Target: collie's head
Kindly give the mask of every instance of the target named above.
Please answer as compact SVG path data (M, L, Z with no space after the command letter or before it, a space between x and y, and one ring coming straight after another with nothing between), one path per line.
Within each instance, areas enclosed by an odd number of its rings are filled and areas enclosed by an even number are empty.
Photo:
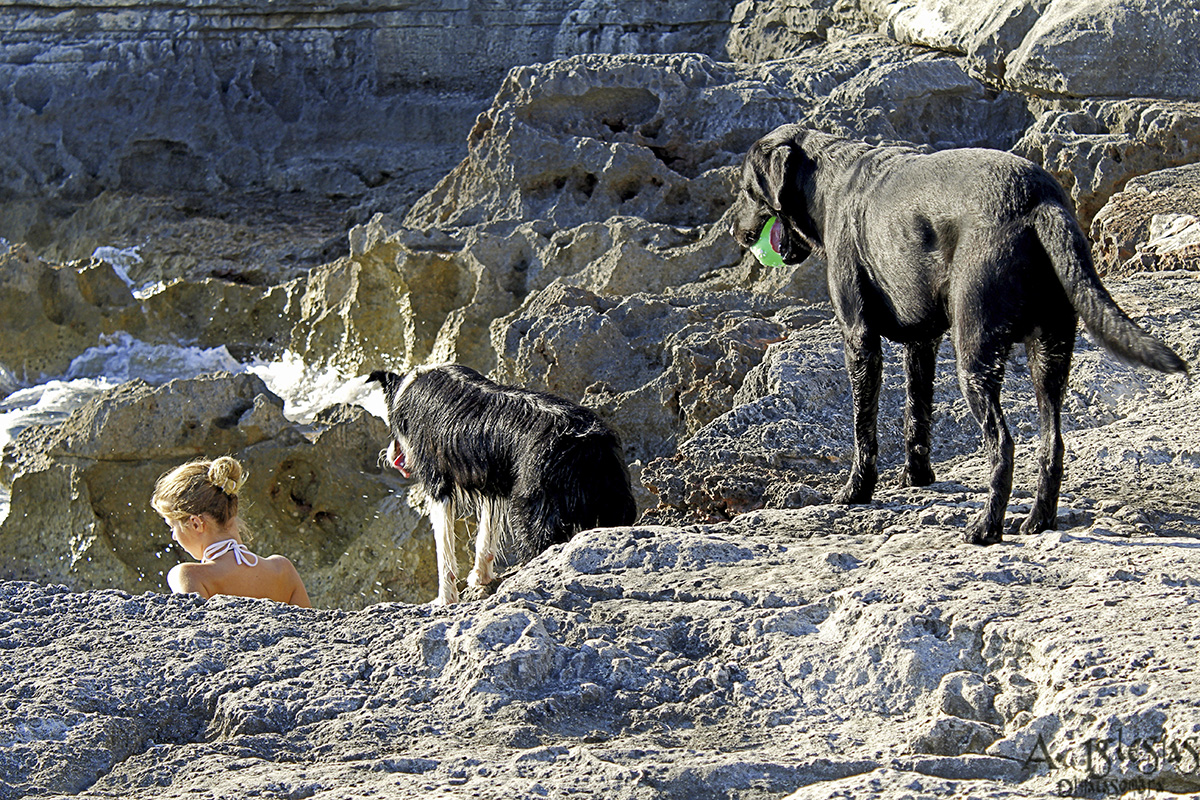
M391 440L386 448L380 452L380 460L395 468L406 478L411 477L412 455L408 437L408 421L400 400L409 384L416 374L415 370L403 375L384 370L376 370L369 375L368 382L378 382L384 391Z

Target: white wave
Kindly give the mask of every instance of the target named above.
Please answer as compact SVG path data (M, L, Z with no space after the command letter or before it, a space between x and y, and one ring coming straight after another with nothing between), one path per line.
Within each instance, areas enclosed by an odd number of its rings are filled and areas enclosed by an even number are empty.
M224 347L206 348L146 344L123 332L102 338L99 345L88 349L73 359L63 377L12 391L0 402L0 448L25 429L33 424L58 424L96 395L121 383L140 378L156 386L176 378L188 378L215 372L243 372L244 368Z
M120 249L116 247L108 246L100 246L93 251L92 258L109 263L117 274L130 288L134 288L134 283L129 274L130 269L143 263L143 258L138 252L138 246Z
M94 396L116 384L103 378L87 378L67 381L56 380L17 390L0 401L0 448L5 445L24 429L34 424L55 424L63 421Z
M272 392L284 400L284 415L300 424L310 423L321 410L337 403L358 405L381 419L387 419L383 394L377 385L367 383L364 376L350 375L334 367L307 367L297 354L287 353L277 361L243 364L232 357L224 346L209 348L147 344L124 332L102 338L99 345L88 349L72 360L64 376L21 388L15 376L0 374L0 394L10 391L0 402L0 449L31 425L60 423L95 396L124 382L140 378L153 385L220 372L237 373L249 372L258 375ZM0 522L8 513L7 489L0 485Z
M280 360L270 362L258 361L248 366L247 370L259 376L271 390L285 401L285 417L302 424L311 422L318 412L332 405L341 403L357 405L382 419L386 419L386 407L378 385L366 383L365 376L354 376L334 367L314 367L305 365L297 354L286 352Z
M71 361L65 377L69 380L82 377L107 378L117 383L139 378L153 384L160 384L176 378L189 378L215 372L244 372L244 366L229 354L224 346L206 348L171 345L154 345L143 342L124 332L119 332L110 336L102 336L100 345L88 349Z

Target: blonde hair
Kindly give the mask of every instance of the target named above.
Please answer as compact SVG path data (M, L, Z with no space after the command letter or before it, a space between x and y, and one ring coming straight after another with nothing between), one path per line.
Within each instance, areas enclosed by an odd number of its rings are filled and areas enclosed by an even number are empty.
M209 514L218 524L224 525L238 513L238 494L247 476L241 464L231 457L223 456L214 460L198 459L182 465L161 476L156 483L151 500L152 507L165 519L182 520L194 515Z

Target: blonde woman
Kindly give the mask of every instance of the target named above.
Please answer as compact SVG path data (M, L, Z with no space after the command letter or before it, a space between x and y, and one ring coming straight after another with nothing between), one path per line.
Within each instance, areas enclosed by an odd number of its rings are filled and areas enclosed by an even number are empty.
M218 594L268 599L311 608L305 587L293 564L280 554L260 559L242 541L242 524L238 516L238 495L246 476L240 462L227 456L213 460L197 460L182 465L163 475L156 483L151 504L171 528L173 539L200 563L179 563L168 572L168 584L174 593L198 593L206 599Z

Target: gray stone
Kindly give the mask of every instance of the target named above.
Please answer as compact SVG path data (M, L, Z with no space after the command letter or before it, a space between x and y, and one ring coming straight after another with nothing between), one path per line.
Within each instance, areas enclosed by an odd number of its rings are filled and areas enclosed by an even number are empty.
M1200 161L1200 104L1168 102L1150 99L1118 101L1098 100L1052 108L1040 114L1012 150L1042 165L1062 184L1075 202L1078 216L1086 231L1101 207L1131 179L1137 176Z
M1172 100L1200 100L1200 51L1193 45L1200 37L1200 11L1188 0L1092 0L1085 3L1057 0L1048 4L1019 47L1006 57L1005 83L1011 88L1031 94L1121 98L1154 97Z
M1113 538L1084 522L991 548L965 547L952 526L915 524L919 512L960 503L953 493L934 487L905 497L893 493L873 507L759 511L719 525L688 528L638 527L586 532L511 576L491 599L444 609L384 603L357 612L300 610L263 601L84 592L13 582L0 584L0 664L12 678L0 689L8 710L0 725L8 745L0 754L8 798L42 790L83 796L172 797L203 786L215 794L327 792L348 795L465 791L520 796L567 790L594 797L762 796L824 797L846 789L887 798L946 789L988 798L1051 796L1064 780L1087 780L1087 752L1122 741L1127 749L1112 765L1111 780L1148 779L1179 792L1192 790L1197 713L1188 690L1197 653L1190 608L1200 597L1189 572L1188 526L1196 526L1197 498L1176 500L1177 521L1135 539ZM933 722L925 753L912 754L913 732L939 715L946 688L966 672L995 679L999 723ZM1165 740L1182 756L1151 761L1136 743ZM985 730L998 737L985 755L975 754ZM860 564L850 572L830 567L834 555ZM973 731L966 744L948 734Z
M819 257L793 269L763 269L728 237L724 218L744 150L771 127L796 120L863 139L1011 148L1048 166L1115 248L1170 266L1189 247L1185 171L1157 172L1199 161L1195 103L1177 102L1195 70L1192 23L1177 2L1153 11L1129 0L978 3L890 0L654 4L550 0L526 5L207 0L190 4L37 1L0 9L0 233L59 263L138 245L133 283L180 281L135 299L108 263L48 267L27 250L5 265L4 346L61 366L117 325L149 341L218 343L348 374L449 359L590 404L622 431L653 510L634 527L585 532L507 576L491 597L445 609L410 604L433 596L433 551L418 493L378 466L384 424L355 408L332 407L300 426L256 377L230 376L111 389L57 428L31 427L4 451L0 480L13 497L0 539L0 800L31 795L102 797L586 796L612 798L1036 797L1198 789L1194 545L1200 522L1195 386L1119 365L1081 333L1065 407L1066 477L1056 530L972 549L958 539L982 500L988 466L944 347L935 388L934 486L897 489L903 384L896 347L888 347L881 407L881 486L870 505L831 506L851 449L849 393ZM246 462L253 547L295 560L319 610L241 599L168 596L161 576L179 559L147 501L156 476L190 456L229 452ZM1107 281L1119 304L1193 363L1200 363L1200 302L1194 274L1166 270ZM1003 405L1018 449L1012 521L1029 511L1038 421L1022 352L1010 358Z
M851 403L837 324L831 319L790 333L785 341L771 345L759 366L751 371L734 401L734 408L682 443L674 456L649 463L641 478L660 498L653 518L669 520L724 518L765 504L789 486L802 484L811 489L794 496L802 505L841 486L852 455ZM1067 486L1075 464L1093 457L1112 467L1106 487L1128 480L1156 497L1160 487L1148 487L1136 476L1141 457L1135 447L1107 450L1096 431L1138 410L1168 424L1172 429L1149 435L1180 443L1184 450L1172 453L1169 445L1149 444L1145 457L1174 464L1175 476L1162 484L1189 484L1188 391L1180 380L1122 365L1082 334L1077 341L1072 376L1062 412L1067 454ZM1200 333L1194 320L1200 308L1195 279L1189 272L1135 276L1108 284L1115 299L1143 326L1166 339L1190 364L1200 359ZM932 440L935 459L948 465L936 471L939 479L969 485L985 484L978 429L958 386L951 347L944 343L937 362ZM1017 485L1033 483L1038 426L1037 411L1024 352L1018 349L1008 359L1002 403L1007 423L1017 445ZM897 478L903 461L901 426L905 393L900 347L886 344L880 402L881 485Z
M912 747L914 752L919 753L953 757L968 754L982 754L1001 737L1001 731L995 726L974 720L950 715L937 717L926 732L917 738Z
M151 196L110 189L76 207L66 216L57 204L30 199L0 203L0 233L13 241L25 242L47 262L62 263L88 259L100 248L111 248L130 255L126 275L136 289L180 279L194 282L213 277L256 286L279 284L301 277L314 267L345 253L345 220L357 221L346 202L334 202L302 194L214 195L170 191L169 196Z
M1200 16L1193 4L1180 0L1149 2L1142 0L1007 0L1003 2L954 2L950 0L861 0L861 9L884 33L898 41L966 55L973 73L995 86L1029 95L1104 98L1152 97L1177 100L1199 100L1200 61L1192 44L1200 35ZM821 9L829 3L821 1L804 5Z
M0 173L0 195L38 196L49 190L67 196L92 195L101 189L222 191L252 188L306 192L319 197L404 196L407 181L427 186L462 156L463 136L510 67L582 52L723 52L729 13L726 3L698 0L673 7L672 18L662 19L655 4L623 5L542 0L519 7L436 2L415 6L404 2L331 4L291 0L214 1L183 6L168 2L67 3L60 0L41 0L0 10L0 27L9 32L0 46L0 84L11 87L0 99L3 163Z
M1093 220L1090 237L1095 244L1094 251L1098 269L1104 274L1121 275L1140 270L1200 269L1200 242L1196 239L1200 230L1193 222L1200 214L1200 164L1159 171L1134 178L1109 200Z
M136 333L145 324L140 309L129 289L109 264L90 264L79 267L48 264L35 257L28 247L18 244L0 255L0 316L3 320L4 336L0 338L0 370L23 380L36 380L43 375L55 375L64 373L74 355L97 343L100 336L122 330Z
M492 327L493 342L501 358L495 373L499 379L578 399L601 414L621 434L629 460L642 460L673 453L679 437L687 438L727 410L748 372L759 363L769 344L782 338L795 313L787 297L775 299L736 292L657 296L636 294L614 302L585 291L556 283L531 298L518 312L496 321Z
M742 0L733 8L732 26L726 48L731 60L753 63L798 56L815 43L835 40L856 34L873 32L877 25L865 14L856 0L810 0L806 2L776 2L756 0Z
M944 676L937 690L937 700L941 712L946 715L964 720L971 720L992 724L1001 724L1002 720L994 708L996 689L989 685L982 676L972 672L949 673Z

